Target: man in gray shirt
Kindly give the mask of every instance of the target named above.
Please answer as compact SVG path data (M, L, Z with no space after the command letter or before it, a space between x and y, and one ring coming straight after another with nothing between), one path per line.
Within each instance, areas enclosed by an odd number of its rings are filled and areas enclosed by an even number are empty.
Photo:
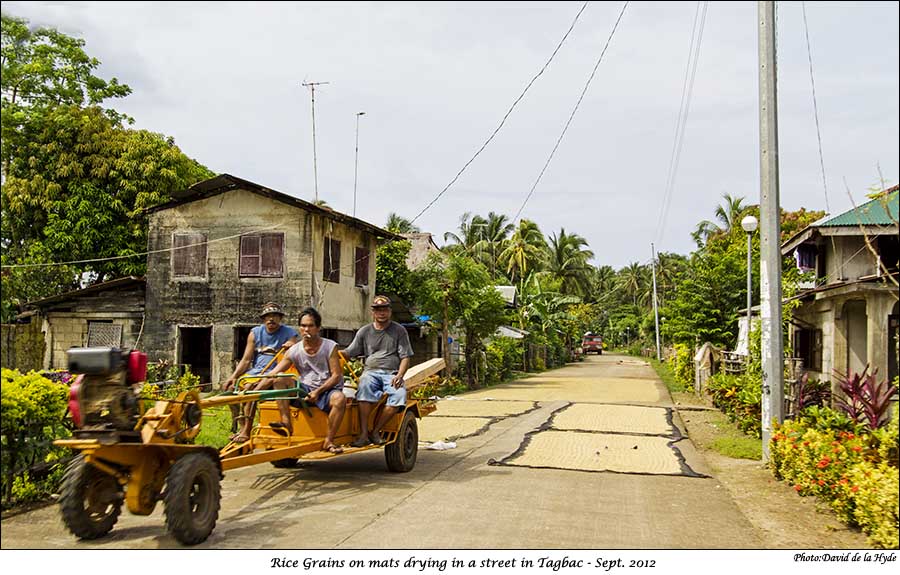
M358 330L350 346L343 350L344 355L349 358L365 356L365 368L359 382L356 398L359 403L360 427L360 434L351 445L355 447L362 447L371 443L380 445L384 443L379 431L406 403L406 391L403 378L408 368L413 352L405 328L391 320L391 301L387 296L379 295L374 298L371 308L374 321ZM383 395L387 395L386 404L371 431L368 430L368 420L373 406Z

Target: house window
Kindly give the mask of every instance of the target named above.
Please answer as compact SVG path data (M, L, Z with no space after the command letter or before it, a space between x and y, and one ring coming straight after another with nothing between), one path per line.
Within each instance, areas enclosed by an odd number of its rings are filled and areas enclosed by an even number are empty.
M330 282L336 283L340 283L341 241L326 237L325 239L323 263L323 279Z
M355 251L355 286L367 286L369 283L369 249L364 247L357 247Z
M803 359L803 365L806 370L821 372L822 368L822 330L816 329L797 328L794 333L794 339L793 344L795 356Z
M267 233L241 236L239 277L283 277L284 233Z
M207 236L203 233L175 233L173 237L173 276L177 278L205 278L207 274Z
M111 320L102 320L98 321L88 321L88 330L87 347L120 347L122 342L122 325L118 324L113 324Z

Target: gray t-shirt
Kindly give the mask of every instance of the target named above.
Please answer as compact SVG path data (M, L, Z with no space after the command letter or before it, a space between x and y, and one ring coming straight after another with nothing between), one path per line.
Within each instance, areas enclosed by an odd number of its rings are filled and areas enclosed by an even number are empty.
M358 330L351 344L342 352L349 358L365 356L365 370L371 370L398 371L401 359L413 356L413 352L406 329L402 326L393 321L383 330L378 330L370 323Z
M318 352L314 355L310 355L304 348L303 341L298 342L289 349L286 355L293 363L300 375L301 381L312 389L320 387L331 375L329 363L329 358L337 343L329 338L323 338ZM332 389L343 389L342 377Z

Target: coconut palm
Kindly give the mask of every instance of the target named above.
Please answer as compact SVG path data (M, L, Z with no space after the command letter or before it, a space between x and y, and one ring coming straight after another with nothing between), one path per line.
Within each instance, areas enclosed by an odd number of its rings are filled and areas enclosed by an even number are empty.
M474 246L474 252L476 256L490 271L492 279L496 281L499 255L503 250L509 236L515 228L506 215L489 212L488 217L482 220L484 224L481 229L479 241Z
M727 193L723 193L724 202L716 207L715 214L716 218L716 222L706 220L699 222L696 229L691 235L698 247L702 247L712 235L720 233L726 233L739 224L743 213L747 207L743 205L744 197L734 197Z
M646 297L648 287L646 279L647 277L646 268L637 262L633 262L628 266L623 268L619 271L617 279L618 286L626 296L631 298L634 305L637 307L640 301Z
M549 256L546 269L546 273L560 281L560 292L565 295L582 295L590 293L592 268L588 262L595 255L589 249L585 249L588 245L584 238L576 234L566 234L565 229L561 228L559 234L551 234L549 245Z
M504 248L498 256L499 262L505 269L510 280L515 283L522 283L524 279L532 271L539 269L546 256L547 245L544 237L536 223L526 219L522 219Z
M474 247L482 238L482 229L486 226L486 221L481 216L475 215L473 216L470 212L466 212L460 217L459 234L447 231L444 235L444 241L453 242L450 247L458 246L458 248L471 253Z
M399 234L408 233L417 233L421 231L419 227L415 226L411 221L393 212L391 212L388 217L385 227L386 230Z

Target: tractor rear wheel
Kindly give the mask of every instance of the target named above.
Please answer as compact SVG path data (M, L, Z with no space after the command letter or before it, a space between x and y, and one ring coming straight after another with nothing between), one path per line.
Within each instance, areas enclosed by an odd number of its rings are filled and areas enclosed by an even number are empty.
M385 457L387 466L390 471L400 473L407 472L413 469L417 458L418 444L418 432L415 414L408 409L404 415L395 441L385 447Z
M187 453L178 459L168 473L164 500L167 529L180 542L189 546L205 541L214 528L217 520L221 497L219 468L213 457L206 453Z
M86 462L83 455L79 455L67 468L61 487L60 505L63 522L71 533L82 539L95 539L106 535L114 526L119 516L125 493L116 478L102 471Z

